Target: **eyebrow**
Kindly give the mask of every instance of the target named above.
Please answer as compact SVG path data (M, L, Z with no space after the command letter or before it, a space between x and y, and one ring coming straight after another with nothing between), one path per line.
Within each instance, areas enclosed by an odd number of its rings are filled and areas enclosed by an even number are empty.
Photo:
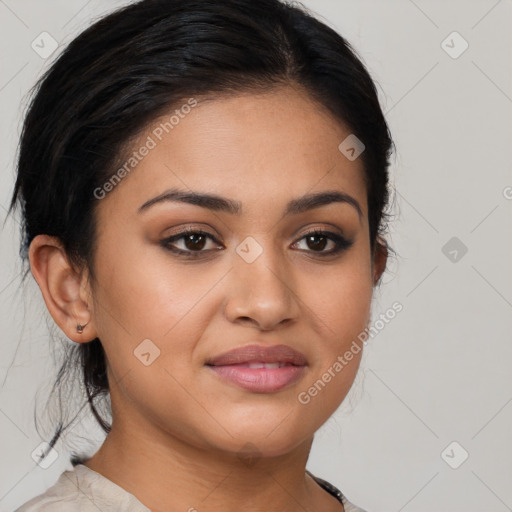
M147 201L139 207L138 212L140 213L148 209L153 205L164 202L181 202L198 206L215 211L224 212L235 215L240 215L242 210L242 206L241 202L226 198L217 195L187 191L176 189L171 189ZM362 217L362 210L358 201L354 198L346 193L335 190L309 194L296 199L291 200L287 205L284 212L284 216L295 215L316 208L333 203L345 203L350 205L355 208L360 220Z

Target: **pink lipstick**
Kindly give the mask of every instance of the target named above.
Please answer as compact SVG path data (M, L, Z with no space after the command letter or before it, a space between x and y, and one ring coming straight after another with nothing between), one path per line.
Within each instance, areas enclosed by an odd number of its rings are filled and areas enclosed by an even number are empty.
M277 345L269 347L258 345L249 345L222 354L208 360L205 364L223 380L229 382L249 391L260 393L268 393L277 391L297 381L304 373L307 365L306 356L286 345Z

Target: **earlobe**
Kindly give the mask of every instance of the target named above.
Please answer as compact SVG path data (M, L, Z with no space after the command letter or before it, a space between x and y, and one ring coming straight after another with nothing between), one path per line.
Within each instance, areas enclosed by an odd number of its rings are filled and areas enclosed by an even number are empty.
M38 235L31 242L28 254L32 273L41 291L48 310L56 323L70 340L77 342L87 342L97 337L89 305L82 297L81 288L82 274L74 269L59 239L48 235Z

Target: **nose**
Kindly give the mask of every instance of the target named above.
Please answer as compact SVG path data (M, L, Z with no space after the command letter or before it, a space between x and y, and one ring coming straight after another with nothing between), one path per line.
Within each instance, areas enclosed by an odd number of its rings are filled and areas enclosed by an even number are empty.
M292 268L276 250L262 246L263 250L256 260L249 262L238 254L234 255L233 269L229 274L231 279L227 285L227 297L225 305L225 315L230 322L252 324L260 330L273 330L298 319L300 310L300 302L295 289L296 284L293 275Z

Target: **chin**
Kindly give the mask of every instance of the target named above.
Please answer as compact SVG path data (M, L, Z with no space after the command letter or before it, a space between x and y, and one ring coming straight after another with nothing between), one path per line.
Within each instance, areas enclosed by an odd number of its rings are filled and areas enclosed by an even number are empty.
M233 453L240 459L256 460L260 458L266 458L279 457L287 454L295 449L302 444L313 438L314 432L310 432L293 428L287 428L281 422L281 428L276 428L282 420L274 422L264 422L256 424L252 422L227 429L234 437L224 436L222 440L217 439L216 445L221 450Z

